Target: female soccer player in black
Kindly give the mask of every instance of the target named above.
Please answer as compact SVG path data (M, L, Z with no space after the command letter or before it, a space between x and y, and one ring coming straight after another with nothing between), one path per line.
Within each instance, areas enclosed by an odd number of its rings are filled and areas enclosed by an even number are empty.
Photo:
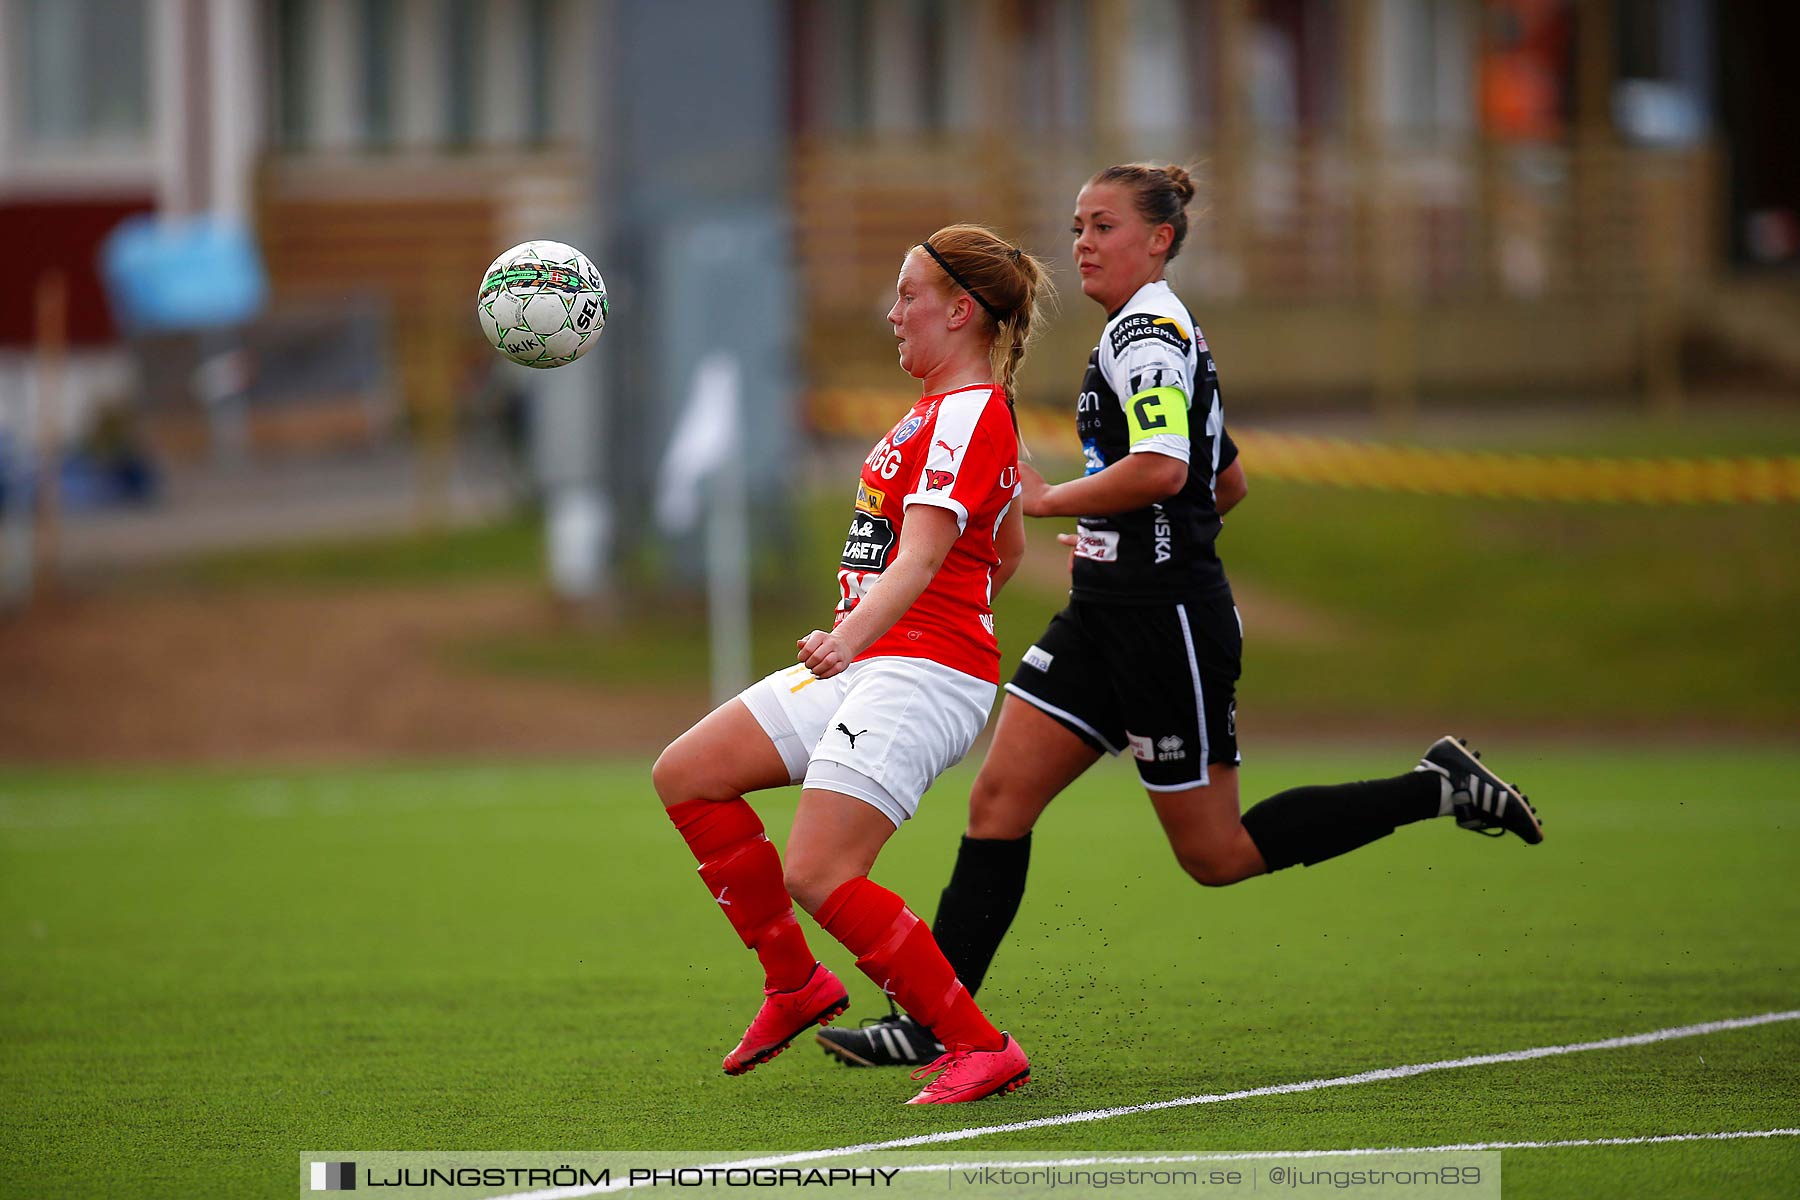
M1022 464L1023 508L1028 517L1078 518L1077 533L1060 537L1073 548L1070 602L1026 653L1009 683L994 737L971 794L969 825L932 931L969 992L978 989L1023 896L1032 828L1051 800L1106 753L1130 753L1179 863L1201 885L1222 886L1301 863L1313 865L1371 842L1414 820L1454 815L1461 826L1541 842L1542 829L1527 801L1453 737L1434 743L1413 771L1388 779L1291 789L1264 800L1240 816L1235 705L1243 632L1215 543L1226 511L1247 493L1243 470L1225 427L1217 376L1207 342L1163 276L1184 241L1194 185L1182 167L1127 164L1100 171L1078 193L1072 231L1082 291L1109 315L1080 387L1076 420L1086 465L1082 478L1052 485ZM828 1052L853 1065L915 1065L938 1052L929 1031L897 1013L854 1030L826 1030L818 1036Z

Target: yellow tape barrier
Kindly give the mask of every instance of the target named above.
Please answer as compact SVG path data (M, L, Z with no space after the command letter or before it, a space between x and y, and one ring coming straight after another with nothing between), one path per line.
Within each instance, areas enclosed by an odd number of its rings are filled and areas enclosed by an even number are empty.
M1800 503L1800 455L1693 459L1671 458L1614 459L1472 452L1406 447L1232 427L1251 480L1276 480L1355 489L1547 502L1663 505L1674 504ZM872 390L815 395L811 410L816 430L826 433L865 434L885 428L905 410L908 398L900 393ZM1072 431L1066 414L1020 408L1021 431L1029 446L1062 445Z
M1670 458L1606 459L1432 450L1236 429L1232 432L1252 477L1344 487L1438 495L1571 503L1642 504L1768 504L1800 501L1800 456L1690 459Z

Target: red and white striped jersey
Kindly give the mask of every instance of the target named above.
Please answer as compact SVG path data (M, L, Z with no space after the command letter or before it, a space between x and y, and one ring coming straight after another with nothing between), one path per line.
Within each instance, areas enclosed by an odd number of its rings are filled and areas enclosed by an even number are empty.
M996 531L1019 490L1017 440L1005 394L998 388L984 385L921 398L874 448L862 468L852 520L838 572L841 592L835 623L842 621L896 556L907 509L921 503L947 509L956 516L961 533L925 591L884 635L860 655L858 660L886 656L923 657L990 682L999 682L999 657L990 605L992 571L1000 559L995 545Z

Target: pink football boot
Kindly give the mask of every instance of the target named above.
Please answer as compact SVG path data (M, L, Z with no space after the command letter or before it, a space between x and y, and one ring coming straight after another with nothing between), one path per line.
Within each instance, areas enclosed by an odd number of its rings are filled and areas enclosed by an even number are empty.
M1009 1093L1029 1082L1030 1072L1027 1057L1016 1041L1006 1034L1001 1048L993 1051L977 1051L965 1045L954 1046L933 1062L912 1072L915 1080L941 1071L935 1080L925 1086L908 1104L944 1104L971 1101L991 1095Z
M817 963L807 982L793 991L783 992L765 989L765 1000L737 1047L724 1058L722 1066L726 1075L741 1075L780 1054L794 1038L814 1024L824 1025L848 1009L848 992L832 971Z

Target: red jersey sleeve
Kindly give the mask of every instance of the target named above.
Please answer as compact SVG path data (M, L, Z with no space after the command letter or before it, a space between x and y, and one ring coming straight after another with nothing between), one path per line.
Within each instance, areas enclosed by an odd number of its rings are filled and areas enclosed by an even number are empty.
M957 516L959 531L966 531L970 515L991 507L995 490L1004 487L1008 494L1016 482L1017 451L1008 410L1001 392L985 387L949 395L940 406L930 435L932 439L911 492L903 499L906 506L922 502L947 509Z

